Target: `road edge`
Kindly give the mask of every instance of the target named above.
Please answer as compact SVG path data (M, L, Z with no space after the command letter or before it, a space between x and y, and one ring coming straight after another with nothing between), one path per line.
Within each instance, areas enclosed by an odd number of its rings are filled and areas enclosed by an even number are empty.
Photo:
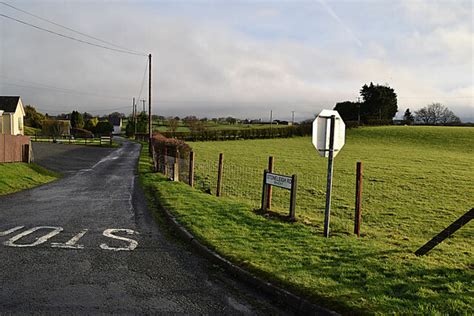
M241 281L263 291L274 300L282 303L299 315L341 315L333 311L317 305L297 295L279 287L252 274L248 271L236 265L204 245L199 241L182 225L178 221L175 216L158 201L158 207L164 215L167 221L171 224L173 229L181 239L195 249L199 254L222 267L228 272Z

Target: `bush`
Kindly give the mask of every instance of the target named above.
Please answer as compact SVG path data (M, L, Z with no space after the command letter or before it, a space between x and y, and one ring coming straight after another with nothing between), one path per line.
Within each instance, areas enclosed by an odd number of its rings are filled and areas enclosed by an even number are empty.
M350 129L353 128L358 128L359 126L358 121L345 121L346 128Z
M110 122L106 121L101 121L100 123L99 121L95 127L95 130L96 134L103 135L109 135L111 134L113 130L113 126Z
M48 136L58 137L59 136L69 135L70 133L70 122L67 120L44 120L42 123L42 131L43 135Z
M88 130L80 128L72 128L71 130L71 134L76 138L93 138L94 136L92 132Z
M181 140L174 138L168 138L159 133L154 135L152 139L152 143L153 149L156 153L163 154L166 149L167 156L175 156L176 152L178 152L179 157L183 159L189 159L189 153L193 150L188 144Z

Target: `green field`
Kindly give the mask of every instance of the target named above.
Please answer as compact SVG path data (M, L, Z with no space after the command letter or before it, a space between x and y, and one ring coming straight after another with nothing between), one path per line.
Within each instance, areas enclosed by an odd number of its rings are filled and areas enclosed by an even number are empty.
M346 145L336 159L331 224L331 239L322 238L327 159L318 156L308 137L285 139L190 143L196 153L196 163L199 179L204 179L214 192L217 155L221 151L225 155L224 192L229 198L217 198L189 189L185 186L162 181L154 184L160 188L159 198L178 215L179 219L202 240L217 251L258 274L308 297L321 304L341 312L373 313L473 314L473 291L473 224L469 224L424 257L415 257L414 251L453 221L474 206L474 129L453 127L365 127L348 131ZM261 191L262 171L266 166L269 154L275 157L277 173L298 174L297 224L290 224L273 217L262 216L253 211L258 205ZM358 240L352 233L355 184L355 164L360 159L364 164L362 239ZM273 210L283 215L287 213L288 193L275 189Z
M369 238L375 234L393 241L394 237L403 239L405 234L412 235L415 225L418 233L415 237L426 239L448 222L474 206L474 186L470 185L474 178L474 129L453 127L402 127L363 128L348 130L345 147L335 159L334 174L332 225L333 234L347 234L352 231L355 188L355 166L357 161L362 161L364 166L363 205L363 235ZM214 191L218 156L220 152L224 153L224 194L245 201L252 201L254 206L260 205L262 173L267 166L268 156L275 156L275 172L289 175L298 174L297 216L299 220L318 229L322 228L324 212L327 160L317 154L309 137L287 139L258 140L219 142L202 142L190 143L196 153L197 175L208 180L206 184ZM286 191L274 189L274 210L283 214L287 212L289 195ZM426 224L418 226L421 222Z
M49 171L35 164L17 163L0 163L0 195L10 194L18 191L34 187L38 185L50 182L60 177L60 175L54 172Z
M158 174L149 173L149 159L143 154L140 166L141 180L149 192L176 215L178 219L204 243L232 261L260 276L291 290L319 304L342 313L361 314L428 314L433 315L456 314L473 315L474 297L473 222L467 225L424 257L415 257L414 251L474 205L474 193L472 183L474 176L474 128L398 127L374 127L348 130L346 147L336 158L331 235L329 239L322 237L326 160L316 155L309 138L193 143L197 161L212 160L214 166L219 152L225 153L225 163L234 173L230 178L224 169L224 179L228 184L227 192L234 192L240 188L244 196L234 195L218 198L191 188L182 183L170 182ZM272 216L264 216L254 211L256 203L252 194L245 196L254 183L261 189L261 171L266 165L269 154L275 156L277 172L296 173L302 179L297 202L297 223L292 224ZM355 164L358 159L364 162L364 186L362 236L359 240L353 233L353 221ZM257 180L234 178L246 168L260 170ZM276 195L274 210L286 215L287 200L284 195Z

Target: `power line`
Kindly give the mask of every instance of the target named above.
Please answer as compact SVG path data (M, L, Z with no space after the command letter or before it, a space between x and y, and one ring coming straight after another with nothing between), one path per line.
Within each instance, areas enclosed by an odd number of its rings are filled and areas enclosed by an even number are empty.
M118 49L109 47L83 40L60 33L43 28L29 23L9 16L2 14L0 14L0 16L34 28L68 39L86 44L97 47L105 49L112 51L128 54L140 56L148 56L147 54L131 52L132 51L127 51L122 49Z
M142 80L139 94L137 100L141 100L140 99L143 89L146 77L148 66L148 59L145 66L145 69Z
M20 80L18 81L27 83L27 85L15 83L13 82L8 82L0 81L0 84L15 86L30 88L38 89L42 89L54 91L67 94L81 95L97 97L102 98L122 100L128 100L129 98L117 96L103 95L93 93L89 93L65 88L61 88L42 84Z
M141 54L140 52L134 51L121 46L119 46L101 39L81 32L65 26L60 24L41 17L32 13L26 11L9 4L4 2L0 2L0 4L2 4L9 7L21 12L49 23L62 28L81 35L95 40L103 43L120 49L121 50L132 52L137 54Z

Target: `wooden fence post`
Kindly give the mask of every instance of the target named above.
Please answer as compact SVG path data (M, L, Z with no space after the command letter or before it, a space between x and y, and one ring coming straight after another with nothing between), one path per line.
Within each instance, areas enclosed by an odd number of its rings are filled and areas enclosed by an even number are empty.
M289 218L291 222L297 221L296 220L295 215L296 203L297 183L297 175L295 174L293 175L292 176L292 180L290 198L290 209Z
M219 157L218 173L217 184L216 195L217 197L221 196L222 183L223 167L223 153L221 153L220 152Z
M454 222L434 237L424 245L417 250L414 255L421 256L427 253L436 246L450 236L459 229L471 221L474 217L474 207L468 211Z
M192 187L194 187L194 162L195 156L193 151L191 151L189 157L189 176L188 181L189 179L189 185Z
M266 178L268 171L269 170L264 170L263 179L262 190L262 194L261 207L262 211L266 211L267 210L266 205L267 207L267 197L268 191L267 189Z
M22 162L29 163L31 162L30 151L30 145L28 144L24 144L22 147Z
M177 148L175 151L174 163L173 168L173 181L178 182L179 180L179 152Z
M272 197L272 187L271 185L267 185L267 190L266 209L271 209ZM272 173L274 170L274 157L272 156L269 157L268 166L268 172Z
M355 208L354 228L354 232L359 238L360 236L360 232L361 220L362 220L361 216L362 208L361 210L362 192L362 181L363 175L362 162L358 161L360 162L357 162L356 187Z
M163 154L164 162L164 171L163 173L166 177L167 175L167 164L168 166L167 157L167 148L168 147L164 146Z

